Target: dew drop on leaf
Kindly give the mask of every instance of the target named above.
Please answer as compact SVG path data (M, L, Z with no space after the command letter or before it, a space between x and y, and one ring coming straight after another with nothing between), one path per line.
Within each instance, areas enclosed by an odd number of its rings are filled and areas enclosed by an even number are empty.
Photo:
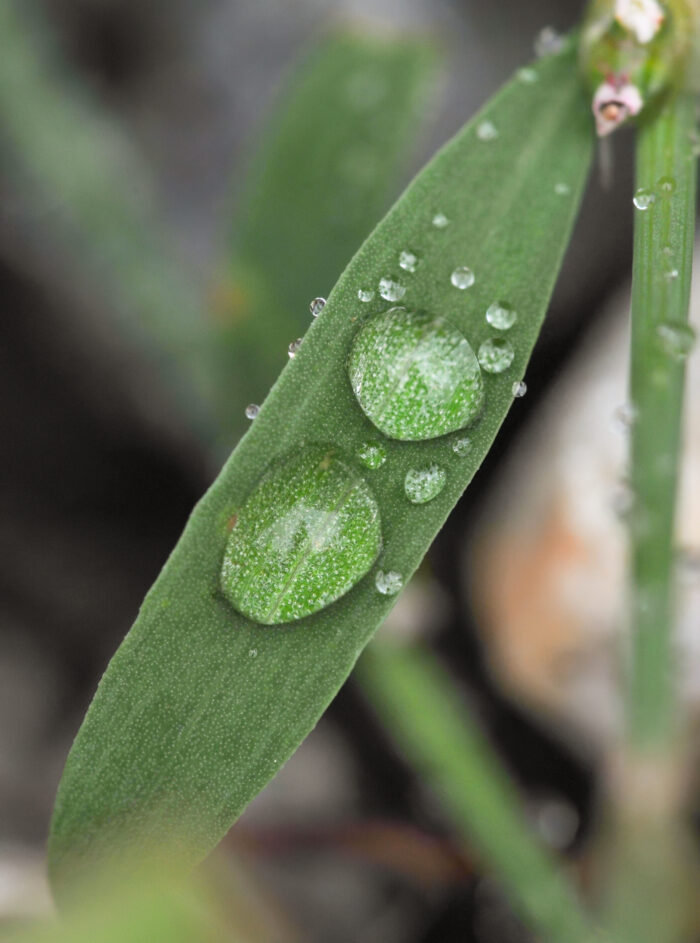
M403 587L403 578L400 573L393 571L385 572L381 570L376 572L375 581L375 585L377 589L382 595L391 596L396 595Z
M404 270L410 273L414 273L418 267L419 259L415 253L409 250L403 250L399 256L399 266Z
M498 330L504 331L508 330L514 325L517 320L517 313L512 306L505 302L495 302L487 309L485 317L487 322L493 327Z
M440 229L444 229L448 226L450 221L446 215L442 212L438 212L433 216L432 223L433 227Z
M435 498L443 489L446 483L446 472L435 463L427 467L418 469L410 469L405 476L404 487L406 496L412 504L424 504Z
M498 137L498 130L492 122L488 120L483 120L477 127L477 137L483 141L491 141Z
M359 289L357 295L358 293L358 298L361 302L366 303L370 302L374 299L375 295L375 291L371 290Z
M259 623L270 625L291 622L324 608L348 592L371 568L381 548L381 530L379 510L371 490L362 477L331 446L315 445L294 453L264 476L238 513L237 523L227 542L221 573L221 587L224 595L236 610Z
M446 319L426 312L412 312L403 307L395 307L368 320L355 336L348 364L351 386L364 413L377 428L390 438L409 441L416 441L438 437L465 427L480 414L484 397L482 376L474 351L463 334Z
M376 442L364 442L358 449L356 454L360 462L366 467L373 470L382 466L386 460L387 455L385 447L381 444Z
M318 317L321 313L326 304L326 299L321 297L317 297L311 301L310 306L310 312L314 318Z
M686 359L691 352L695 343L695 331L690 325L684 322L677 322L667 321L657 326L657 336L662 350L674 360L680 362Z
M504 338L493 338L487 340L481 344L478 354L478 361L482 368L490 373L497 374L503 372L512 364L514 357L514 351L510 342Z
M245 410L245 414L246 418L252 421L256 418L258 414L260 409L259 405L255 404L249 404Z
M537 57L542 58L551 55L555 55L563 51L565 43L565 37L551 26L545 26L537 35L534 42L534 50Z
M466 290L474 284L475 280L475 276L472 270L465 266L461 266L453 270L451 277L451 282L453 286L461 290Z
M525 84L533 84L538 81L538 75L535 69L528 67L523 67L517 71L517 78Z
M459 457L464 457L469 454L472 448L472 444L469 437L461 437L454 440L452 444L452 451Z
M565 196L570 195L571 191L571 187L565 182L560 181L555 184L554 188L555 194L561 196Z
M673 177L669 176L665 176L658 179L656 186L661 195L666 197L671 195L675 189L675 181Z
M288 355L290 359L294 359L295 356L302 344L303 338L298 338L290 344L288 348Z
M390 277L383 277L379 283L379 293L383 299L392 302L400 301L404 296L406 292L406 287L401 284Z
M527 385L523 380L518 382L514 382L512 386L512 393L514 398L522 398L526 395L527 391Z
M651 191L645 188L640 188L636 190L633 199L633 203L636 209L642 211L648 210L656 200L655 194Z

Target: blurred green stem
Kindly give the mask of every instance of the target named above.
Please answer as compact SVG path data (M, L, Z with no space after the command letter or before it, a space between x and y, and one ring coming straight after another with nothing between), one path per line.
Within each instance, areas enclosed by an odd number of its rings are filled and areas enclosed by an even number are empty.
M399 745L428 783L439 795L458 830L503 884L524 922L549 943L591 943L598 938L556 860L538 843L519 810L520 800L516 790L454 690L454 685L427 650L377 642L366 651L360 663L360 676L376 710Z
M695 222L696 166L692 145L696 125L694 97L680 94L640 129L637 151L637 187L656 196L649 209L636 211L634 246L630 396L637 416L632 435L632 485L635 502L631 520L633 608L633 633L628 712L628 741L633 751L667 750L677 732L673 662L674 588L674 533L685 362L692 336L687 325Z

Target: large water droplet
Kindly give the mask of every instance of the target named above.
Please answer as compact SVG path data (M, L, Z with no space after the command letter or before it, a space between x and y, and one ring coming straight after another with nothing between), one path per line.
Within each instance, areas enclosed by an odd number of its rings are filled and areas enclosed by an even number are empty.
M472 448L472 444L469 437L461 437L453 441L452 446L453 452L459 457L464 457L469 454Z
M403 587L403 578L401 574L395 571L384 571L380 570L376 572L375 581L375 585L378 591L383 595L392 596L397 594Z
M358 289L358 298L361 302L366 303L370 302L375 298L375 291L373 290Z
M400 283L389 277L383 277L379 283L379 292L382 298L391 302L396 302L401 300L404 296L406 292L406 288Z
M474 284L475 280L475 276L472 270L465 266L461 266L453 270L451 277L451 282L453 286L461 290L466 290Z
M433 226L438 229L442 229L446 228L449 224L449 220L447 216L442 212L438 212L433 216L432 223Z
M356 454L360 462L367 467L374 470L382 466L386 460L387 455L385 447L381 444L376 442L364 442L358 449Z
M652 206L656 199L655 193L645 188L639 188L635 193L633 199L633 203L636 209L642 211L646 211Z
M424 312L412 312L400 306L367 320L354 339L348 366L351 385L362 409L375 426L390 438L414 441L438 437L466 426L477 417L481 410L484 396L481 372L474 352L464 335L447 320Z
M360 475L339 456L336 448L317 445L293 454L263 477L238 513L226 547L221 574L221 587L225 596L237 611L260 623L268 625L291 622L324 608L343 595L367 573L379 553L381 542L379 509L368 486Z
M435 463L425 468L417 469L410 469L405 476L404 489L408 500L415 504L424 504L435 498L443 489L446 483L446 472Z
M493 338L487 340L479 346L478 359L479 363L483 369L490 373L497 374L503 372L512 364L514 357L514 351L510 342L504 338Z
M504 302L495 302L486 310L486 321L493 327L498 330L504 331L508 330L514 325L517 320L517 313L512 306Z
M256 418L260 410L260 406L256 404L249 404L245 410L245 414L246 418L252 421Z
M310 302L310 312L314 318L318 317L321 313L326 304L326 299L321 297L317 297Z
M483 141L491 141L498 137L498 131L495 125L490 120L485 120L480 122L476 131L478 138Z
M399 256L399 266L404 270L410 273L414 273L418 267L419 259L415 253L409 250L403 250Z
M657 326L657 335L660 345L665 353L678 362L685 360L692 350L695 342L695 331L690 325L684 322L677 322L667 321Z

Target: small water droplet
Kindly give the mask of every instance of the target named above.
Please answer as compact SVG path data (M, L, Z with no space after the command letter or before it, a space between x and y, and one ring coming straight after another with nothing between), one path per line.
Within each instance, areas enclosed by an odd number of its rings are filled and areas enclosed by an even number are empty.
M563 51L565 43L565 37L551 26L546 26L536 36L534 42L534 50L537 57L542 58L551 55L555 55Z
M295 341L291 342L288 348L288 357L293 360L300 347L304 338L297 338Z
M525 84L532 84L538 81L538 75L536 70L530 67L524 67L518 70L517 75L518 79Z
M630 516L634 508L636 501L636 497L633 489L628 481L622 480L615 491L612 496L612 509L616 517L621 521L627 520Z
M357 451L357 456L360 462L367 467L374 470L382 466L386 460L387 455L385 447L379 443L375 442L364 442Z
M663 176L657 182L656 187L662 196L669 196L675 191L675 179L670 176Z
M525 396L527 392L527 385L523 380L518 382L514 382L512 386L512 393L515 398L521 398Z
M665 246L662 250L662 258L661 262L663 271L663 276L666 280L671 281L675 280L679 274L679 270L675 267L673 257L673 252L670 246Z
M614 410L613 417L615 423L620 430L624 431L628 431L632 426L638 417L638 411L635 405L629 401L620 405Z
M645 188L638 188L634 195L633 200L634 207L641 211L646 211L652 206L656 199L655 193Z
M510 342L504 338L491 338L482 343L478 352L478 359L479 363L483 369L490 373L497 374L503 372L510 367L514 358L514 350Z
M249 652L249 657L253 658L257 657L258 653L258 649L250 649Z
M382 595L391 596L396 595L403 587L403 578L400 573L393 571L385 572L381 570L376 572L375 581L375 585L377 589Z
M461 266L453 270L453 271L450 277L452 285L461 290L465 290L472 286L475 282L475 276L472 270L465 266Z
M561 799L553 797L539 802L535 815L535 822L536 828L542 840L550 847L556 850L562 851L568 847L574 839L579 827L579 817L575 808L567 802Z
M246 418L252 421L256 418L260 410L260 406L256 404L249 404L245 410L245 414Z
M695 341L695 331L690 325L684 322L677 322L667 321L657 326L657 335L660 345L664 352L677 362L685 360L692 351Z
M465 427L480 414L484 398L482 377L474 351L463 334L446 319L423 312L414 312L402 307L395 307L366 321L355 336L348 363L351 386L363 411L374 425L390 438L412 441L434 438Z
M442 212L438 212L433 216L432 223L433 227L438 229L442 229L446 228L449 224L449 220L447 216Z
M486 321L493 327L498 330L505 331L510 329L517 322L517 313L512 306L505 302L495 302L489 306L486 312Z
M399 266L404 270L410 273L414 273L418 267L419 259L415 253L409 250L403 250L399 256Z
M452 448L453 452L459 457L465 457L471 451L472 447L471 440L467 437L461 437L453 441Z
M381 526L378 506L370 489L360 474L331 446L316 445L292 454L265 474L238 512L236 526L230 533L221 569L221 587L224 595L237 611L259 623L270 625L291 622L324 608L342 596L370 570L381 548Z
M370 302L375 298L375 291L373 290L358 289L358 298L361 302L366 303Z
M495 125L489 120L481 121L477 127L476 133L478 138L483 141L490 141L496 139L499 133Z
M396 302L401 300L404 296L406 292L406 288L400 283L389 277L383 277L379 283L379 293L381 297L390 302Z
M685 583L692 583L697 582L700 578L700 549L693 547L682 547L677 550L676 555L676 562L679 573Z
M557 195L564 196L570 195L571 191L571 187L565 182L557 182L554 187L554 190Z
M317 297L311 301L310 306L310 310L311 314L314 318L318 317L321 313L326 304L326 299L321 297Z
M446 483L446 474L444 470L434 463L427 467L420 469L410 469L405 476L404 487L405 493L409 501L414 504L424 504L434 499L443 489Z

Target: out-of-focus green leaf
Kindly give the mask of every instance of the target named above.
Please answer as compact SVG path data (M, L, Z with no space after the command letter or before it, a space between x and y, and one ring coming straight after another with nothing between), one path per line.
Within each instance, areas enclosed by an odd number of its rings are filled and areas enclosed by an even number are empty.
M20 5L16 0L0 2L0 119L5 161L14 168L16 189L25 188L28 201L53 211L41 214L42 226L99 302L99 313L109 313L116 328L155 364L166 388L188 424L207 442L212 440L217 387L212 365L215 355L214 339L193 274L187 275L158 214L151 178L141 158L115 119L111 120L62 64L32 0Z
M592 131L571 48L512 81L424 169L357 253L225 468L197 508L164 570L145 601L135 625L108 668L69 757L57 799L50 845L50 867L56 884L94 855L111 853L121 844L161 844L164 836L180 834L191 862L206 854L308 734L352 668L360 652L391 607L393 598L379 591L397 588L393 572L408 580L488 450L512 402L514 384L522 378L539 330L575 217L590 160ZM279 469L289 456L313 442L339 449L350 464L366 440L379 440L387 460L373 471L356 464L378 501L384 543L376 566L337 602L285 627L264 627L236 613L220 591L220 572L235 515L271 466ZM508 301L519 314L508 335L513 351L512 365L500 374L484 373L484 414L469 431L471 450L461 447L462 432L416 443L383 438L361 411L347 372L348 357L362 321L391 307L375 292L382 278L397 276L406 287L405 304L446 318L476 349L499 333L484 318L494 301ZM301 493L298 506L263 535L270 547L289 547L291 541L307 540L309 554L323 552L339 508L327 509L305 504ZM434 464L443 472L442 488L433 500L416 506L407 499L403 488L407 472ZM475 272L475 283L464 291L454 286L452 273L465 265ZM409 249L420 258L413 274L398 267L399 253ZM358 290L375 290L372 302L359 301ZM447 227L432 223L440 212L449 220Z
M264 399L287 357L287 345L306 332L310 321L309 302L316 296L327 296L347 262L398 193L397 179L423 124L428 89L434 73L432 47L423 39L364 35L358 32L329 35L310 55L292 81L267 128L263 145L252 162L248 183L235 216L230 279L215 302L221 328L222 387L221 426L239 433L245 424L243 405Z

